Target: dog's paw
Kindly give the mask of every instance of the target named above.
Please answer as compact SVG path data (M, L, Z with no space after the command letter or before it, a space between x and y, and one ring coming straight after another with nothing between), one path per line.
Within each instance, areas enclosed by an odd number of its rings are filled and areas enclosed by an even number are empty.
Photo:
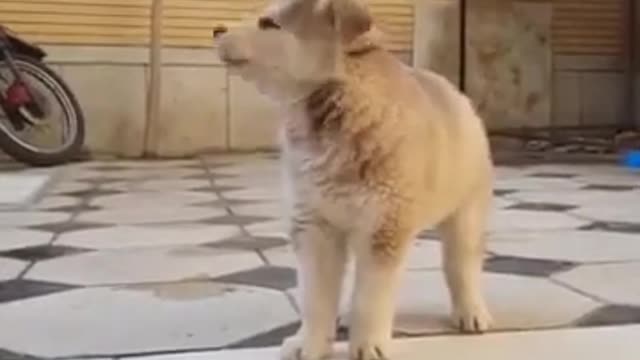
M493 321L492 317L485 304L481 305L476 305L464 307L454 310L452 317L453 326L462 333L475 334L480 334L485 332L491 328Z
M286 339L281 346L280 355L280 360L325 360L330 358L330 346L325 347L327 348L313 350L303 349L303 340L298 336L293 336Z
M364 344L366 345L356 345L352 346L350 353L350 360L390 360L387 354L385 347L378 345Z

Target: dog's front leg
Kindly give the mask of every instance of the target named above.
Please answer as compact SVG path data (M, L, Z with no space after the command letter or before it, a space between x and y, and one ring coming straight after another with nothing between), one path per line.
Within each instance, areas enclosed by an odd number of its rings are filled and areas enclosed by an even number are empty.
M298 278L299 302L301 307L302 325L297 335L285 341L282 350L282 359L289 360L318 360L327 358L331 353L331 348L336 332L336 320L338 312L341 288L346 262L346 245L343 238L328 224L316 218L299 218L294 221L294 229L291 234L298 260Z
M394 226L385 226L373 234L373 238L358 243L356 251L356 277L353 298L351 307L352 315L350 347L351 359L356 360L388 360L388 350L392 336L395 305L395 296L410 239L410 233Z

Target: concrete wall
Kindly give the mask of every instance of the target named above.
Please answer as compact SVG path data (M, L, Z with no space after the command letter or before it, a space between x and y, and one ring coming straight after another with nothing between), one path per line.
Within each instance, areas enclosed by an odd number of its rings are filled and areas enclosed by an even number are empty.
M279 121L274 105L257 92L254 87L235 76L230 76L226 68L219 62L213 49L187 49L169 48L164 50L162 117L156 123L148 124L146 114L146 97L149 79L147 48L134 47L47 46L46 50L50 53L48 62L69 84L77 96L86 115L87 131L86 146L91 153L115 155L126 157L138 157L146 153L164 157L177 157L212 151L247 151L277 148L277 132ZM404 61L411 62L411 53L397 54ZM146 130L150 135L146 145L144 140Z
M146 48L128 47L102 47L48 46L50 56L48 60L52 67L65 78L78 97L87 118L87 148L94 153L103 153L134 157L142 155L145 151L161 156L183 156L211 150L250 150L270 148L275 145L277 118L272 106L250 86L237 77L230 76L211 49L166 49L164 53L163 102L162 116L156 124L146 124L146 96L149 78L148 71L148 54ZM144 141L146 128L149 127L150 138L146 150Z

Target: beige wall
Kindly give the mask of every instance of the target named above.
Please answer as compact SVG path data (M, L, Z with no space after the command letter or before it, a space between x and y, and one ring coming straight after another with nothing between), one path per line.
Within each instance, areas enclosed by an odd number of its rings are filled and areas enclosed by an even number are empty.
M162 156L183 156L211 150L253 150L274 147L277 117L273 109L255 90L236 77L231 77L217 59L213 49L166 49L164 54L163 101L163 111L160 121L150 127L150 142L145 150L144 135L147 127L145 106L148 81L147 49L134 47L96 47L50 46L45 48L50 52L49 63L67 80L79 99L87 119L87 147L91 152L114 154L124 156L141 156L145 151Z

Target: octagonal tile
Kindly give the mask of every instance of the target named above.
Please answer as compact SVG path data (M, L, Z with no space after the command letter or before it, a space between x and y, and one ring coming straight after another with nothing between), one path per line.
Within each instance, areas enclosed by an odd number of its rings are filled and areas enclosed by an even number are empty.
M81 203L81 199L76 197L68 196L48 196L43 198L31 208L38 210L54 210L60 208L69 208L77 206Z
M282 219L272 221L262 222L246 226L246 230L253 236L274 236L279 237L288 238L287 224L287 220Z
M78 221L87 222L113 224L149 224L168 223L191 222L203 220L218 216L226 215L228 213L223 209L209 208L192 206L176 207L159 207L137 208L134 204L132 208L107 209L94 211L82 212L77 218Z
M185 224L183 225L151 226L115 226L95 229L81 230L63 234L58 237L55 244L102 250L109 249L137 248L144 247L175 246L182 246L207 244L224 240L238 233L240 229L234 226L226 226L222 225L210 226L195 224Z
M636 262L634 263L606 264L596 265L586 265L578 267L571 271L554 276L554 278L563 283L567 284L584 292L613 303L624 304L640 305L640 281L638 281L638 274L640 274L640 263Z
M492 236L489 245L490 250L501 255L505 255L554 260L565 260L575 262L603 262L640 260L640 240L637 235L599 231L576 231L566 230L564 231L540 232L529 232L505 234L496 234Z
M223 346L295 321L296 314L283 293L263 289L194 282L190 283L139 285L114 288L97 288L79 289L28 300L0 305L0 318L12 325L12 330L0 332L0 347L15 351L43 357L62 357L121 354L186 350L198 348Z
M82 191L86 191L92 188L94 186L91 184L86 182L76 181L60 181L55 184L49 189L48 193L57 195L58 194L63 194Z
M280 192L275 189L267 187L252 187L245 189L226 192L225 197L244 200L278 200L280 196Z
M5 227L22 227L56 223L68 221L71 217L70 213L61 212L29 211L24 211L22 212L0 212L0 228Z
M593 190L555 190L551 189L546 191L523 191L508 195L507 198L524 202L534 202L559 203L569 205L582 206L591 204L610 203L616 203L626 201L631 196L638 196L640 201L640 193L636 192L623 192L625 193L607 191Z
M227 274L262 266L263 262L257 254L252 252L214 249L199 247L157 247L99 251L39 262L27 272L25 278L37 280L80 285L122 284L177 281L185 279L218 277Z
M92 200L90 204L96 206L100 206L106 208L125 208L168 207L172 207L210 201L217 199L214 194L210 194L182 191L175 192L148 192L128 193L98 197Z
M534 191L547 191L550 189L566 190L567 189L579 189L582 185L570 179L565 178L543 177L514 177L512 178L500 178L495 181L495 187L499 189L525 190Z
M159 191L185 191L187 190L211 186L211 182L209 180L187 179L163 179L159 180L149 179L151 180L129 181L120 181L102 185L103 188L112 190L134 192L146 192L150 191L154 192Z
M492 233L504 232L513 232L551 230L576 229L589 223L587 221L578 219L565 213L553 212L544 212L528 210L498 210L492 215L489 228Z
M0 257L0 281L6 281L14 279L19 276L21 272L25 270L29 264L28 262L14 259Z
M621 222L636 223L640 221L640 197L636 198L627 198L623 201L611 202L604 202L597 204L592 204L570 211L575 215L597 221L612 222Z
M48 232L24 229L18 229L8 228L6 229L0 229L0 236L2 239L0 242L0 252L10 251L11 250L42 245L49 243L53 237L53 234Z
M545 279L499 274L484 274L486 297L495 320L494 330L523 329L531 329L567 325L599 306L596 302L556 285ZM417 334L450 331L449 321L450 305L448 292L441 272L412 271L406 274L398 297L397 310L397 331L409 334ZM542 304L539 299L545 299Z

